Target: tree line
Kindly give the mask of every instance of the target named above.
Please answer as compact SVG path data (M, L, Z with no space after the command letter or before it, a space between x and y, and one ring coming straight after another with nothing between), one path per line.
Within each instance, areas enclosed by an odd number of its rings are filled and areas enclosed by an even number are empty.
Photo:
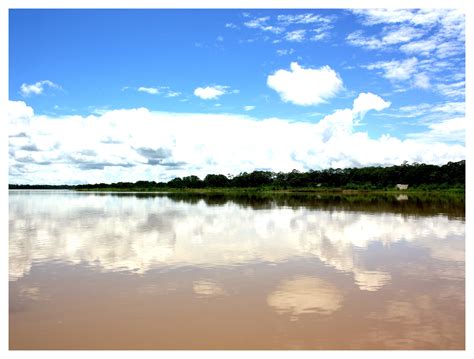
M146 181L128 182L87 184L58 186L44 185L10 185L9 188L50 189L54 188L77 189L81 190L90 189L139 189L143 190L225 188L263 188L277 190L281 189L316 188L370 189L380 189L393 188L397 184L408 184L410 188L465 188L465 160L457 162L450 162L441 166L419 163L396 165L387 167L374 166L370 167L356 168L313 170L302 172L295 170L286 173L282 172L261 171L257 170L249 173L243 172L235 176L219 174L208 174L202 179L194 175L174 178L167 182Z

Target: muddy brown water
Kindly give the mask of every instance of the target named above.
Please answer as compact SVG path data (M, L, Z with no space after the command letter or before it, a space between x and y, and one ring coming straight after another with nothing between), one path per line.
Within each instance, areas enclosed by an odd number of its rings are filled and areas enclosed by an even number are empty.
M319 197L297 198L218 198L210 201L208 197L99 193L80 193L69 191L9 191L9 349L465 349L465 229L464 204L428 202L408 196L351 200Z

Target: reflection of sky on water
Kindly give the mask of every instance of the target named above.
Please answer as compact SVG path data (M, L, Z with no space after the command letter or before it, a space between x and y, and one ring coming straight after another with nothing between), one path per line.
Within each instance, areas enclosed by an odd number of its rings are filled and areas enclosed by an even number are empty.
M82 331L80 345L87 345L89 337L115 338L121 343L135 343L124 329L113 331L125 321L135 321L136 341L156 343L156 337L182 343L183 348L193 341L214 343L217 335L232 343L256 338L257 347L341 349L462 349L464 345L464 253L465 221L444 215L427 215L423 206L412 215L389 212L366 206L371 211L343 210L339 207L288 207L272 204L257 210L229 201L220 206L209 206L203 201L178 201L165 196L146 197L47 192L10 192L10 293L11 337L30 343L35 338L39 341L70 339L67 333ZM87 326L78 330L78 323L96 311L108 326L105 332ZM187 328L176 337L167 329L181 326ZM38 329L34 335L26 331L35 322ZM437 213L438 207L430 207L430 213ZM188 323L199 323L191 330ZM55 332L60 324L65 331Z
M464 262L464 221L449 219L443 215L427 217L404 216L399 214L312 210L280 207L258 211L229 202L222 206L207 206L202 200L195 204L174 201L166 197L139 198L132 196L97 196L89 194L39 193L32 194L10 193L10 280L16 280L28 273L33 263L56 261L94 265L104 271L127 270L142 273L159 266L197 265L214 267L231 266L253 262L280 263L295 257L316 257L328 266L343 272L352 273L360 290L375 291L392 280L388 269L374 267L366 255L374 242L388 248L398 241L406 241L411 246L428 250L434 260ZM315 279L305 278L286 282L267 300L282 311L297 313L300 309L286 305L277 293L290 289L298 293L300 287L316 288L322 284ZM194 291L202 296L219 295L221 289L213 283L203 282L194 284ZM324 308L323 304L313 303L315 308ZM326 288L324 294L332 292Z
M299 315L306 313L317 313L327 315L331 314L340 308L343 298L343 294L334 285L319 278L306 276L283 281L267 298L268 305L274 308L280 314L290 314L291 320L296 320Z
M217 296L226 295L226 293L215 281L209 280L199 280L193 282L193 292L199 297L212 297Z

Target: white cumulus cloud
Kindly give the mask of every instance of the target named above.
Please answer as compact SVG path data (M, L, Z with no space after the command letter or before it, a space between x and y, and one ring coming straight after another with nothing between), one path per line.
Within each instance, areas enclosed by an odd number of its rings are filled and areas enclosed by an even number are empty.
M427 56L436 49L437 45L437 42L433 39L424 39L426 40L415 41L405 44L400 47L400 50L408 54L418 54L422 55Z
M430 80L427 74L425 73L419 73L414 76L414 78L413 85L418 88L427 89L430 87Z
M443 95L448 97L457 98L464 98L465 96L465 81L460 81L458 82L454 82L449 84L445 84L443 83L436 86L438 91Z
M302 29L298 30L291 31L287 33L286 34L284 38L288 41L298 42L302 42L304 40L305 36L306 30Z
M270 18L271 17L266 17L254 18L244 23L244 26L254 29L258 29L276 34L277 34L281 33L284 29L282 27L278 26L274 26L267 24L267 23Z
M154 95L159 93L159 89L151 87L139 87L138 90L140 92L144 92L149 94L153 94Z
M371 36L365 36L361 30L358 30L349 34L346 38L347 41L350 45L362 47L369 49L385 49L396 44L405 43L423 36L423 32L419 30L412 27L400 27L400 28L388 30L381 37Z
M425 131L420 133L416 133L408 134L408 137L417 139L421 141L425 141L430 142L440 140L447 141L460 142L464 142L466 133L467 122L465 117L459 117L455 118L452 118L428 125L430 131Z
M206 87L199 87L194 90L194 95L202 99L207 100L211 100L219 98L222 94L223 95L227 93L228 86L208 86Z
M361 20L362 24L367 26L367 33L363 30L357 30L351 33L346 37L346 41L351 45L363 47L370 50L379 50L414 56L410 59L379 62L364 67L370 69L383 69L379 74L393 81L402 81L409 80L410 87L435 90L443 94L443 86L447 79L458 81L459 77L464 75L465 39L465 12L460 9L356 9L352 11Z
M331 21L330 17L325 17L320 15L309 13L304 14L284 15L278 15L277 20L285 26L295 24L303 24L324 23L330 23Z
M277 49L276 52L278 56L282 56L294 54L293 53L296 51L292 48L288 49Z
M267 81L267 85L274 90L278 92L283 101L292 103L303 106L316 105L325 102L330 98L334 97L343 87L343 81L336 72L328 66L324 66L320 68L303 68L296 62L292 62L290 66L290 71L283 69L278 70L273 74L268 76Z
M338 110L315 123L276 118L256 119L247 115L152 112L145 108L106 111L102 114L83 116L52 116L38 115L23 102L9 102L9 157L10 183L72 183L134 181L145 180L165 181L177 176L197 175L202 178L209 173L235 174L265 168L276 172L281 171L352 167L399 164L404 161L443 164L465 158L464 141L453 142L452 130L460 134L464 125L462 121L427 126L425 131L404 140L388 134L373 138L367 132L357 131L357 123L362 110L386 108L387 103L373 95L360 95L352 108Z
M380 111L384 109L390 107L391 103L382 99L380 96L370 93L362 93L354 100L353 107L353 113L363 118L368 111L373 110Z
M378 69L382 70L384 77L390 80L400 81L410 79L417 71L417 67L418 61L416 57L412 57L401 61L396 60L388 61L382 61L375 63L367 65L366 68L370 70Z
M57 89L61 88L60 87L60 86L49 80L42 80L44 81L39 81L33 84L29 84L23 83L20 88L20 91L22 95L26 97L32 95L38 95L43 93L46 87Z

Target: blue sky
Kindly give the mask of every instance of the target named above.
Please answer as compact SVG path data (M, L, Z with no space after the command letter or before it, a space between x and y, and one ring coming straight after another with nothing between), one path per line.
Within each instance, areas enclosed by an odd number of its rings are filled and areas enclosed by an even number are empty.
M236 173L257 168L279 170L398 164L404 160L437 163L464 158L465 99L464 90L465 72L464 15L456 10L320 10L316 9L296 10L10 10L9 57L9 78L10 119L14 133L10 134L10 183L57 182L61 183L150 179L165 180L178 175L214 173ZM94 141L71 146L67 132L98 133ZM293 136L287 145L280 145L285 133ZM366 150L355 156L350 144ZM233 135L245 138L242 142L231 145ZM155 140L146 138L151 130L160 133ZM188 139L189 133L200 133L199 139ZM369 154L379 151L386 155L373 157ZM258 159L257 150L265 154Z

